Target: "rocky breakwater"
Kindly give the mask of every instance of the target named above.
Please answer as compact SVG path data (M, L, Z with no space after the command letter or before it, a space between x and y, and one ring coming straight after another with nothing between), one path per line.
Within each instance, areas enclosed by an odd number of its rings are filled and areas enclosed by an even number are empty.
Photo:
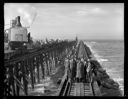
M98 83L98 84L100 87L102 92L106 94L107 97L108 95L111 96L121 96L121 93L119 88L119 84L116 82L111 78L110 77L107 73L106 70L103 69L97 60L91 60L91 64L92 64L94 69L93 70L95 75L95 79ZM111 89L111 93L110 91Z

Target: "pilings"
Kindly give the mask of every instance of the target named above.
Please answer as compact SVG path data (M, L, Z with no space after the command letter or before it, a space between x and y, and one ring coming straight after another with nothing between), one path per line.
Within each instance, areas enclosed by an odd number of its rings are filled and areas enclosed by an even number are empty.
M28 85L31 84L31 88L34 89L36 84L41 82L41 78L43 80L45 77L46 76L50 75L55 68L56 68L56 65L60 59L64 57L64 53L65 49L70 49L75 43L75 41L68 42L64 41L53 44L49 45L48 45L47 49L40 49L40 51L34 53L28 54L30 55L25 55L16 59L5 61L5 66L6 70L5 75L5 80L4 80L6 88L5 86L4 91L4 96L19 96L22 89L24 95L29 95L28 92Z

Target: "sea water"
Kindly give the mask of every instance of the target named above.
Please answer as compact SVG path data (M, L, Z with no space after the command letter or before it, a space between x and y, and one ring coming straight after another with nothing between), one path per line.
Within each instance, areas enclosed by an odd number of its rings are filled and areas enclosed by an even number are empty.
M124 92L124 41L122 40L123 41L119 40L92 40L90 41L85 41L85 43L86 43L89 48L90 46L90 48L92 52L96 58L100 63L101 65L106 71L113 80L119 83L122 94L123 96Z

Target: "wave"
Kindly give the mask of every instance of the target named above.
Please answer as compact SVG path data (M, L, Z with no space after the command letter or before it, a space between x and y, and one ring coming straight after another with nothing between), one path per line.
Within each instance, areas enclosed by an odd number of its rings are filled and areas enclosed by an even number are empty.
M97 42L92 41L89 43L93 44L97 44Z
M93 46L99 43L92 41L91 42L87 41L83 43L86 44L90 46Z
M105 66L101 68L104 68L109 75L110 77L111 78L119 84L119 87L123 96L124 92L124 86L123 82L124 82L123 78L119 77L115 77L113 74L117 73L117 70L116 72L114 68L109 68ZM86 42L87 45L90 49L93 55L98 62L102 65L103 65L103 63L110 61L108 59L104 59L102 55L101 57L98 53L99 52L95 50L97 49L94 50L93 45L94 47L97 43L92 41L90 42Z
M116 78L113 78L113 80L117 82L119 84L119 88L121 91L122 95L124 95L124 79L120 77Z
M95 42L91 41L93 42L86 42L87 45L90 49L92 53L99 63L100 61L101 65L103 63L101 62L108 61L108 59L104 59L102 56L98 55L96 50L94 50L91 48L95 45L92 45L97 43Z
M119 77L118 78L114 78L114 80L120 83L121 83L125 80L123 78Z
M108 61L108 59L99 59L100 63L102 61L103 62L104 61Z

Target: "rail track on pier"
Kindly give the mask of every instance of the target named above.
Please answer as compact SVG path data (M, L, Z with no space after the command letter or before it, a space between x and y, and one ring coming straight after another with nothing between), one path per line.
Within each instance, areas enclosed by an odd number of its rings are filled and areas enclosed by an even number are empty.
M102 96L99 86L97 82L98 81L93 81L93 75L94 77L95 75L92 71L92 75L91 75L92 77L86 77L86 80L79 82L78 82L75 80L73 80L73 81L69 79L68 75L65 74L62 79L60 86L59 85L59 90L58 95L61 96ZM76 56L78 60L79 59L84 58L82 59L87 60L89 59L89 55L91 55L91 54L88 50L88 49L86 45L84 45L83 41L80 41L77 48L75 49L77 49L76 54L77 52ZM73 72L75 72L74 70ZM77 70L76 71L77 73Z

